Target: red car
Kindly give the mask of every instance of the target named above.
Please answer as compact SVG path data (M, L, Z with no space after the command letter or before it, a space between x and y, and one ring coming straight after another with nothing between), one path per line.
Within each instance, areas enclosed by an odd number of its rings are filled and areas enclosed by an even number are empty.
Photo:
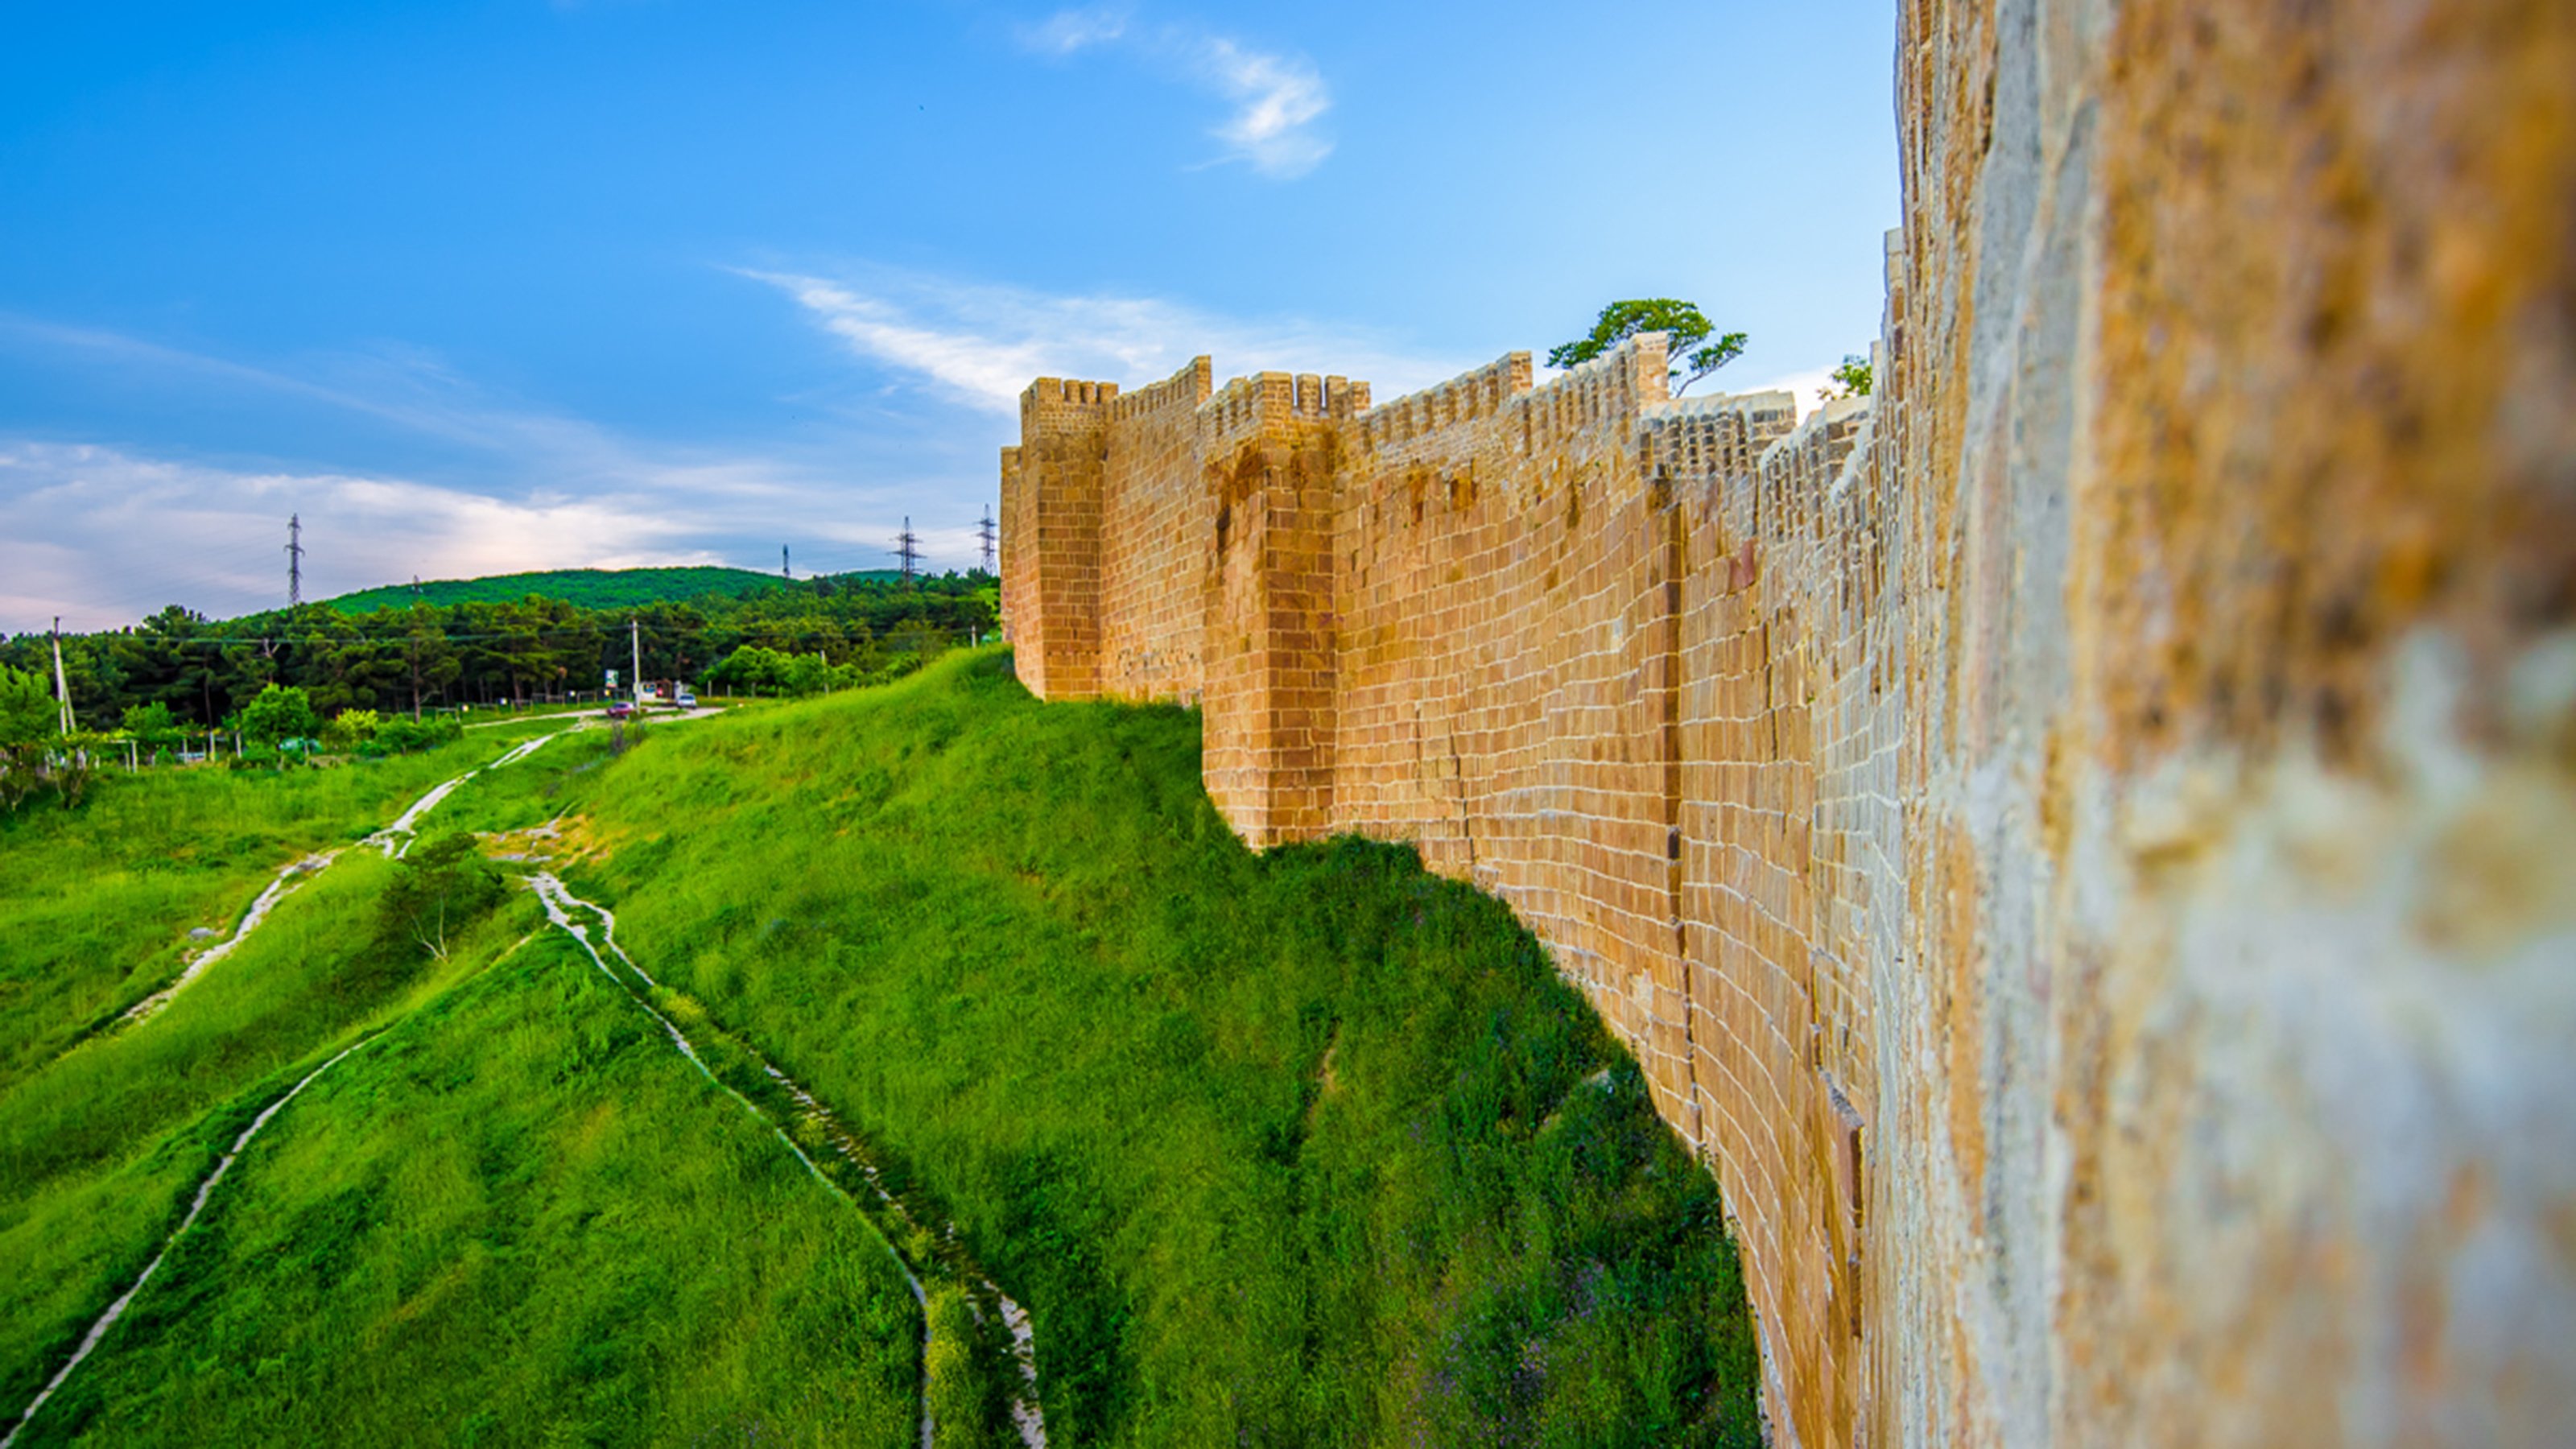
M631 717L635 712L635 705L629 701L620 700L610 703L605 710L605 714L608 718L621 720Z

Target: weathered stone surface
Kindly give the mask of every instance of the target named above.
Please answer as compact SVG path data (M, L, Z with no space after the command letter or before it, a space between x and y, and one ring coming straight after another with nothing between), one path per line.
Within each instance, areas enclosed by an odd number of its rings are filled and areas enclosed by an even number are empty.
M1659 338L1534 388L1526 354L1374 408L1363 385L1269 373L1214 389L1206 360L1141 392L1040 379L1004 463L1005 602L1023 679L1045 697L1183 698L1205 706L1210 792L1255 845L1348 830L1417 842L1429 864L1507 898L1645 1063L1660 1110L1719 1173L1746 1252L1779 1443L2576 1443L2576 745L2576 6L2487 0L2200 3L1905 0L1897 72L1907 216L1891 247L1879 397L1798 419L1786 395L1668 401Z

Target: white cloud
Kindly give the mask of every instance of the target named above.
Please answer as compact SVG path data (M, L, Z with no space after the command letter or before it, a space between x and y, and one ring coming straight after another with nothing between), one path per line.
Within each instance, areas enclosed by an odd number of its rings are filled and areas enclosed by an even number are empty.
M1128 17L1123 9L1106 6L1061 10L1042 22L1018 29L1018 38L1025 47L1043 53L1062 56L1093 46L1117 40L1127 32Z
M1023 48L1055 58L1122 42L1139 50L1153 63L1231 102L1233 113L1208 132L1226 148L1208 164L1240 161L1265 176L1288 181L1309 173L1331 153L1334 144L1315 129L1333 103L1329 87L1313 64L1301 56L1253 49L1233 39L1190 25L1167 25L1139 32L1124 7L1099 6L1059 10L1040 23L1021 27L1016 33Z
M885 419L827 431L790 451L643 438L584 419L493 400L431 357L401 353L325 359L285 371L182 351L109 332L64 328L0 315L0 344L19 343L51 359L109 366L258 419L282 438L319 432L374 454L389 440L397 455L438 460L388 467L174 456L175 450L100 437L0 435L0 634L44 627L58 613L76 629L128 624L171 602L223 617L284 602L286 518L299 513L305 525L307 598L410 579L466 577L527 569L725 562L765 569L783 540L793 545L798 573L884 567L900 518L916 514L933 568L971 566L979 552L967 523L993 494L990 453L884 437ZM354 439L336 425L315 431L316 409L381 425L372 438Z
M1319 73L1304 59L1249 51L1224 38L1210 38L1201 43L1203 71L1240 109L1213 133L1232 148L1231 154L1264 174L1288 180L1311 171L1331 152L1332 143L1307 129L1331 107L1330 93Z
M1766 381L1749 384L1731 376L1729 371L1723 370L1702 381L1690 396L1708 396L1735 393L1752 393L1775 390L1791 392L1795 395L1801 417L1822 405L1821 391L1833 382L1831 369L1818 368L1782 375Z
M874 267L835 277L745 269L740 274L776 287L794 299L814 322L866 359L927 378L956 401L990 412L1016 417L1019 394L1040 375L1115 381L1128 388L1168 375L1202 352L1215 358L1218 379L1263 370L1337 374L1370 381L1378 397L1392 397L1454 375L1472 363L1417 354L1365 329L1294 319L1250 320L1226 317L1168 299L1113 295L1059 295Z
M0 619L11 629L35 627L60 612L69 628L110 628L176 601L221 617L285 603L285 516L300 514L309 548L306 598L413 577L457 577L526 569L718 561L704 546L705 516L625 507L610 499L563 497L512 500L396 478L231 469L141 456L111 446L0 440L0 493L14 524L0 543Z

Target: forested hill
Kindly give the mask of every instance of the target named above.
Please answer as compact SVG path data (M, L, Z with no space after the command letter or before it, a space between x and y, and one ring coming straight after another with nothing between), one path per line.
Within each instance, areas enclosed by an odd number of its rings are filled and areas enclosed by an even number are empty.
M601 689L610 670L632 684L639 659L644 680L704 681L739 651L751 650L731 673L737 686L784 687L780 673L799 658L811 661L796 676L814 689L899 672L948 648L991 637L998 625L998 586L993 576L977 572L902 579L865 575L763 581L764 588L637 604L590 605L524 592L500 601L430 602L351 612L335 600L217 622L173 605L134 627L62 637L62 663L79 723L113 731L135 707L160 704L176 722L201 728L221 724L270 683L302 689L325 719L348 708L405 713L460 705L549 699ZM34 676L51 693L52 641L26 633L0 642L0 667ZM474 583L497 584L551 576L518 575Z
M339 595L326 603L342 613L361 614L387 608L408 608L416 602L445 606L466 603L516 603L533 595L591 609L633 608L656 603L677 603L712 595L737 596L788 584L781 576L731 567L689 566L535 571L467 579L381 586ZM853 580L897 577L893 570L860 572L835 578Z

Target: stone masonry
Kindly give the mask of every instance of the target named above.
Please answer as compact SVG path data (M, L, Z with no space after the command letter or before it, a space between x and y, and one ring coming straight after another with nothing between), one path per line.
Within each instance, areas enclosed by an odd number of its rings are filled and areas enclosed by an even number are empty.
M1668 399L1663 339L1651 335L1540 386L1526 353L1375 407L1365 383L1270 373L1217 386L1207 358L1148 388L1039 378L1002 464L1004 605L1021 678L1043 698L1183 699L1203 707L1210 795L1256 848L1346 831L1416 843L1428 865L1505 898L1643 1062L1660 1112L1719 1175L1745 1256L1777 1443L2576 1443L2576 591L2576 7L2528 2L1903 0L1897 72L1906 218L1890 242L1878 395L1799 415L1787 394Z

